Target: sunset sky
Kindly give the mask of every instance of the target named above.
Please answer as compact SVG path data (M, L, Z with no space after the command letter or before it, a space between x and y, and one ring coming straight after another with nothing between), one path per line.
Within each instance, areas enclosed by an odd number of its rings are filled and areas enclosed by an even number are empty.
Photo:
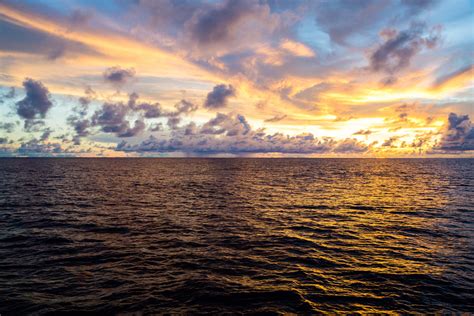
M236 156L401 157L474 156L474 129L470 120L474 117L474 4L472 0L441 1L419 0L345 0L296 1L282 0L175 1L131 0L94 1L90 0L0 0L0 156Z

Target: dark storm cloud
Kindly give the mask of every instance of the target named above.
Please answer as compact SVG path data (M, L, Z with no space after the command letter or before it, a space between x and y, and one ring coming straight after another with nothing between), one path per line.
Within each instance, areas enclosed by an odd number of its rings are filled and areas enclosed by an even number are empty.
M468 115L459 115L454 113L450 113L448 119L448 124L444 134L439 145L434 149L438 149L448 151L461 151L474 150L474 129Z
M394 73L408 67L413 57L424 48L433 48L439 40L439 28L434 28L426 35L426 26L422 23L412 23L409 29L399 32L392 30L384 30L383 33L386 38L385 42L376 48L370 56L370 69L375 72L382 71L389 73Z
M118 66L114 67L112 67L105 70L103 74L103 76L104 80L113 84L116 85L120 86L126 83L135 76L135 71L133 68L127 69L122 68Z
M74 41L29 28L25 28L16 24L11 23L5 20L1 20L0 16L0 29L2 30L0 33L0 51L14 52L18 52L41 55L45 56L49 59L56 59L68 55L73 55L73 56L82 54L95 55L100 55L97 51L79 42Z
M4 137L0 137L0 145L7 144L9 142L8 138Z
M220 84L215 86L212 91L208 93L204 105L207 108L214 109L221 108L226 106L229 98L235 96L236 92L235 88L231 85Z

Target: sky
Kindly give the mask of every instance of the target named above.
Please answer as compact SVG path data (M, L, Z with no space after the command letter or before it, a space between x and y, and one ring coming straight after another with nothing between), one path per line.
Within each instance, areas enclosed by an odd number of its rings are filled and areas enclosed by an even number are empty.
M471 120L474 116L474 0L310 0L306 1L270 0L159 0L62 0L0 0L0 156L147 156L182 157L192 156L233 157L237 156L260 157L474 157L474 130Z

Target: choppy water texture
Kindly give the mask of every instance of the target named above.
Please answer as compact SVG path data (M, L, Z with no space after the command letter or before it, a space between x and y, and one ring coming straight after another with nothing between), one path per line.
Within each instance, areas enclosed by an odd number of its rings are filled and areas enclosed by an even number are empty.
M113 314L130 312L153 313L288 313L309 314L325 312L474 312L474 160L263 159L0 159L0 311L1 315L70 312Z

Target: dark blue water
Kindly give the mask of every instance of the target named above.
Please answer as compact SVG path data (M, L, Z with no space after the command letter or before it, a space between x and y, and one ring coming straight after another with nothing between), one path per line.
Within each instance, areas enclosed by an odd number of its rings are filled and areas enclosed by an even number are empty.
M313 314L321 313L374 312L474 312L474 159L375 160L367 159L0 159L0 314L7 315L62 313L97 314L143 313L219 314L282 313Z

